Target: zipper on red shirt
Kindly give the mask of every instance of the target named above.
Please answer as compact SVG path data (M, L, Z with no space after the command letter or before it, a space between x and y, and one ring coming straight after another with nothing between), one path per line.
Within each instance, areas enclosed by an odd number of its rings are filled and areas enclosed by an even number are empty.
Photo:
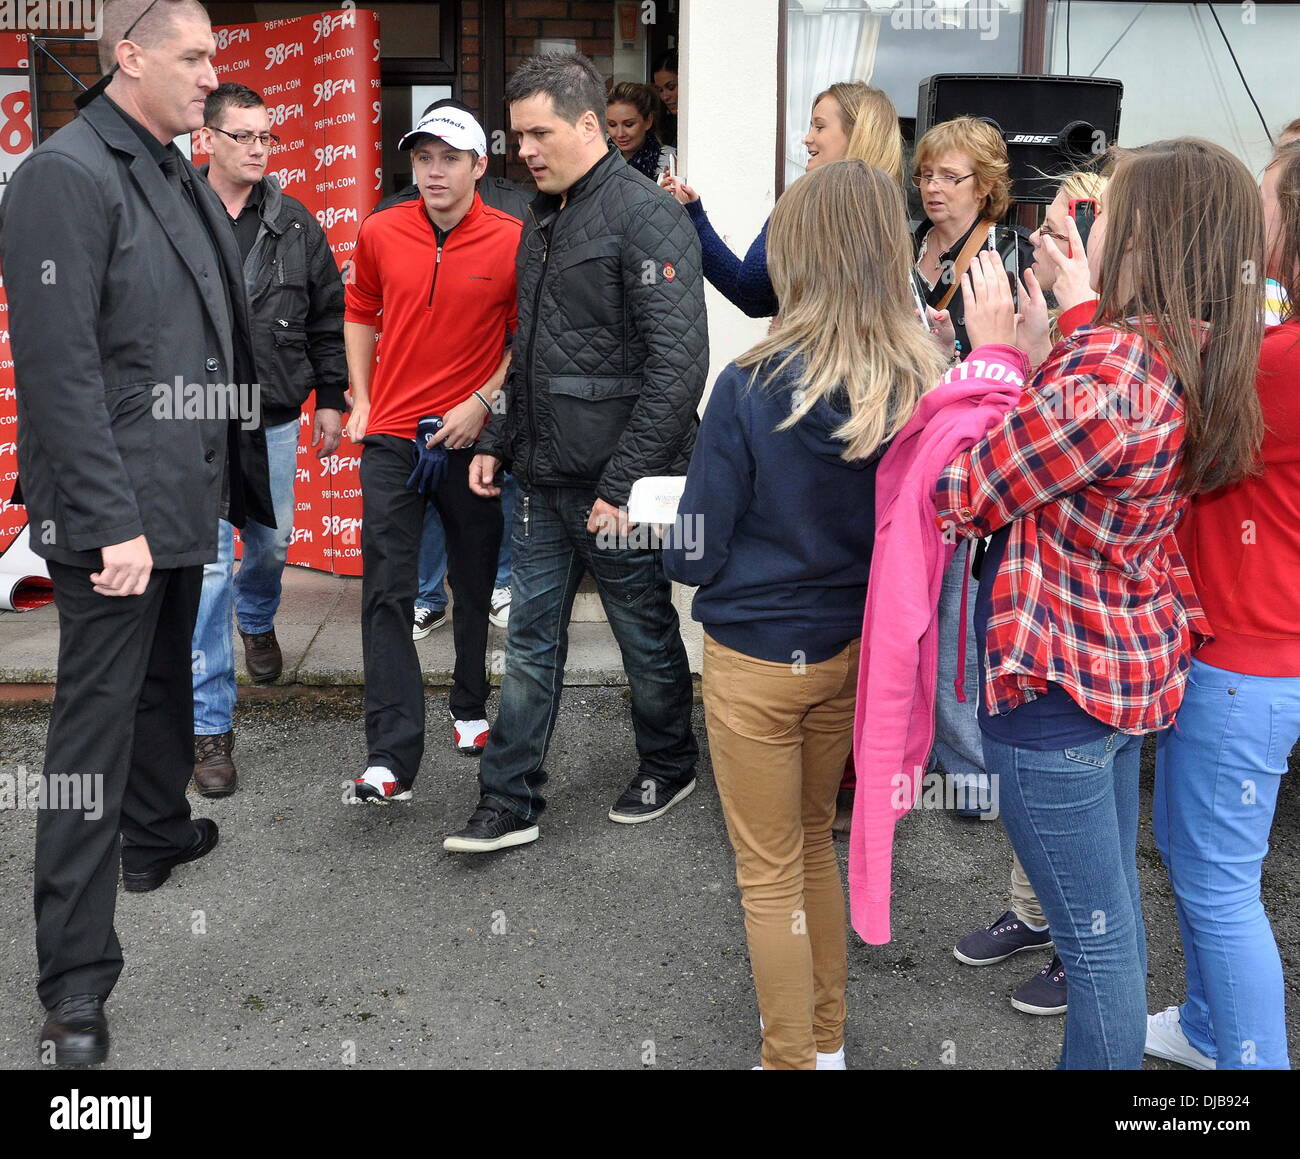
M432 280L427 304L427 308L432 308L441 262L443 247L440 243L437 248L434 276Z

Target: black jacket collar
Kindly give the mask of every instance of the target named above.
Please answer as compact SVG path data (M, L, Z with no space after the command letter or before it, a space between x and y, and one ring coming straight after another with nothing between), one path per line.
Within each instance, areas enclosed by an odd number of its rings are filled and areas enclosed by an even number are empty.
M174 145L160 143L153 134L127 113L105 93L100 100L93 101L81 113L111 146L127 152L139 152L131 146L132 142L138 142L155 162L162 166L175 152Z
M610 142L606 155L572 185L567 192L566 209L570 208L578 201L588 196L601 186L618 168L627 165L618 149ZM538 226L544 227L550 224L550 219L560 211L561 195L557 194L540 193L529 206Z

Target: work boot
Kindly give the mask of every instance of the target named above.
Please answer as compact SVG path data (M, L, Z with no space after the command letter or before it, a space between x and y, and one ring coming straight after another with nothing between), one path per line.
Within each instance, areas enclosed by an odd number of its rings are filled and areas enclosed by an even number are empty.
M224 797L233 794L237 787L237 772L230 756L234 739L233 730L221 734L207 735L195 735L195 759L193 783L200 795L210 798Z
M283 665L282 654L273 628L265 633L247 634L241 628L239 633L243 641L246 666L253 683L272 683L280 677Z

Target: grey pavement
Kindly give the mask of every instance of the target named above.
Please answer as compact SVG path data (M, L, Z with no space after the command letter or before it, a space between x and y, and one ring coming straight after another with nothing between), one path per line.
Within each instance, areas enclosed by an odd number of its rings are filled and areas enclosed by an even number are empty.
M343 577L293 566L285 570L282 600L275 619L277 636L285 659L280 685L359 686L363 684L360 619L362 582L357 577ZM0 612L0 684L53 683L57 668L58 636L56 610L52 604L36 611L21 613ZM590 580L577 598L570 635L569 679L572 684L625 684L619 653L608 625L604 620ZM438 686L450 683L455 659L450 622L418 644L427 685ZM492 627L489 645L494 670L499 673L503 665L505 633ZM240 646L235 642L237 677L241 684L249 683Z
M112 1065L124 1068L590 1068L743 1069L758 1061L758 1029L732 858L706 759L695 795L660 821L635 828L611 824L604 813L634 771L632 735L623 689L574 687L566 695L550 759L549 808L536 845L477 858L445 854L440 841L476 804L475 763L451 753L441 693L428 698L429 748L412 805L381 808L342 805L343 787L365 760L360 701L355 691L323 692L280 702L242 701L237 716L240 793L221 802L193 798L195 814L220 820L222 843L206 860L178 868L167 885L148 895L119 894L118 925L128 964L109 1005L114 1038ZM851 937L847 1053L849 1067L863 1069L1043 1069L1056 1064L1063 1020L1019 1014L1008 1003L1009 992L1047 961L1047 953L1023 954L997 966L972 970L953 960L953 942L1001 912L1010 854L1000 825L920 810L902 823L896 847L894 943L872 948ZM0 1068L33 1067L39 1025L30 901L34 815L24 810L0 811ZM1149 830L1151 767L1148 750L1140 856L1150 936L1150 1004L1156 1010L1180 998L1182 962L1171 897ZM1287 972L1293 1040L1300 922L1295 777L1285 787L1263 883ZM3 770L41 768L46 707L0 705Z

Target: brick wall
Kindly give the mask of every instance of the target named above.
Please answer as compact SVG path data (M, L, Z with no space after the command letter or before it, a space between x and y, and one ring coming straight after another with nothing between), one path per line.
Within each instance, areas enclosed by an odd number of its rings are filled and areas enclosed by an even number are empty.
M73 119L76 111L73 99L82 91L75 82L42 54L37 55L38 87L39 140L43 141L56 130ZM72 41L68 42L47 42L46 47L89 88L100 76L97 55L97 44L93 42Z
M524 59L536 52L536 42L541 39L576 40L578 50L590 57L598 70L607 77L612 74L615 30L614 7L612 0L505 0L505 70L507 79ZM531 188L532 183L526 167L519 163L512 144L506 176Z
M460 63L461 100L475 110L482 117L482 102L481 83L483 68L483 40L481 34L482 6L481 0L461 0L460 45Z
M507 76L525 56L533 54L537 39L569 39L577 41L578 50L588 55L603 74L609 75L613 68L614 10L612 0L507 0L505 34Z

